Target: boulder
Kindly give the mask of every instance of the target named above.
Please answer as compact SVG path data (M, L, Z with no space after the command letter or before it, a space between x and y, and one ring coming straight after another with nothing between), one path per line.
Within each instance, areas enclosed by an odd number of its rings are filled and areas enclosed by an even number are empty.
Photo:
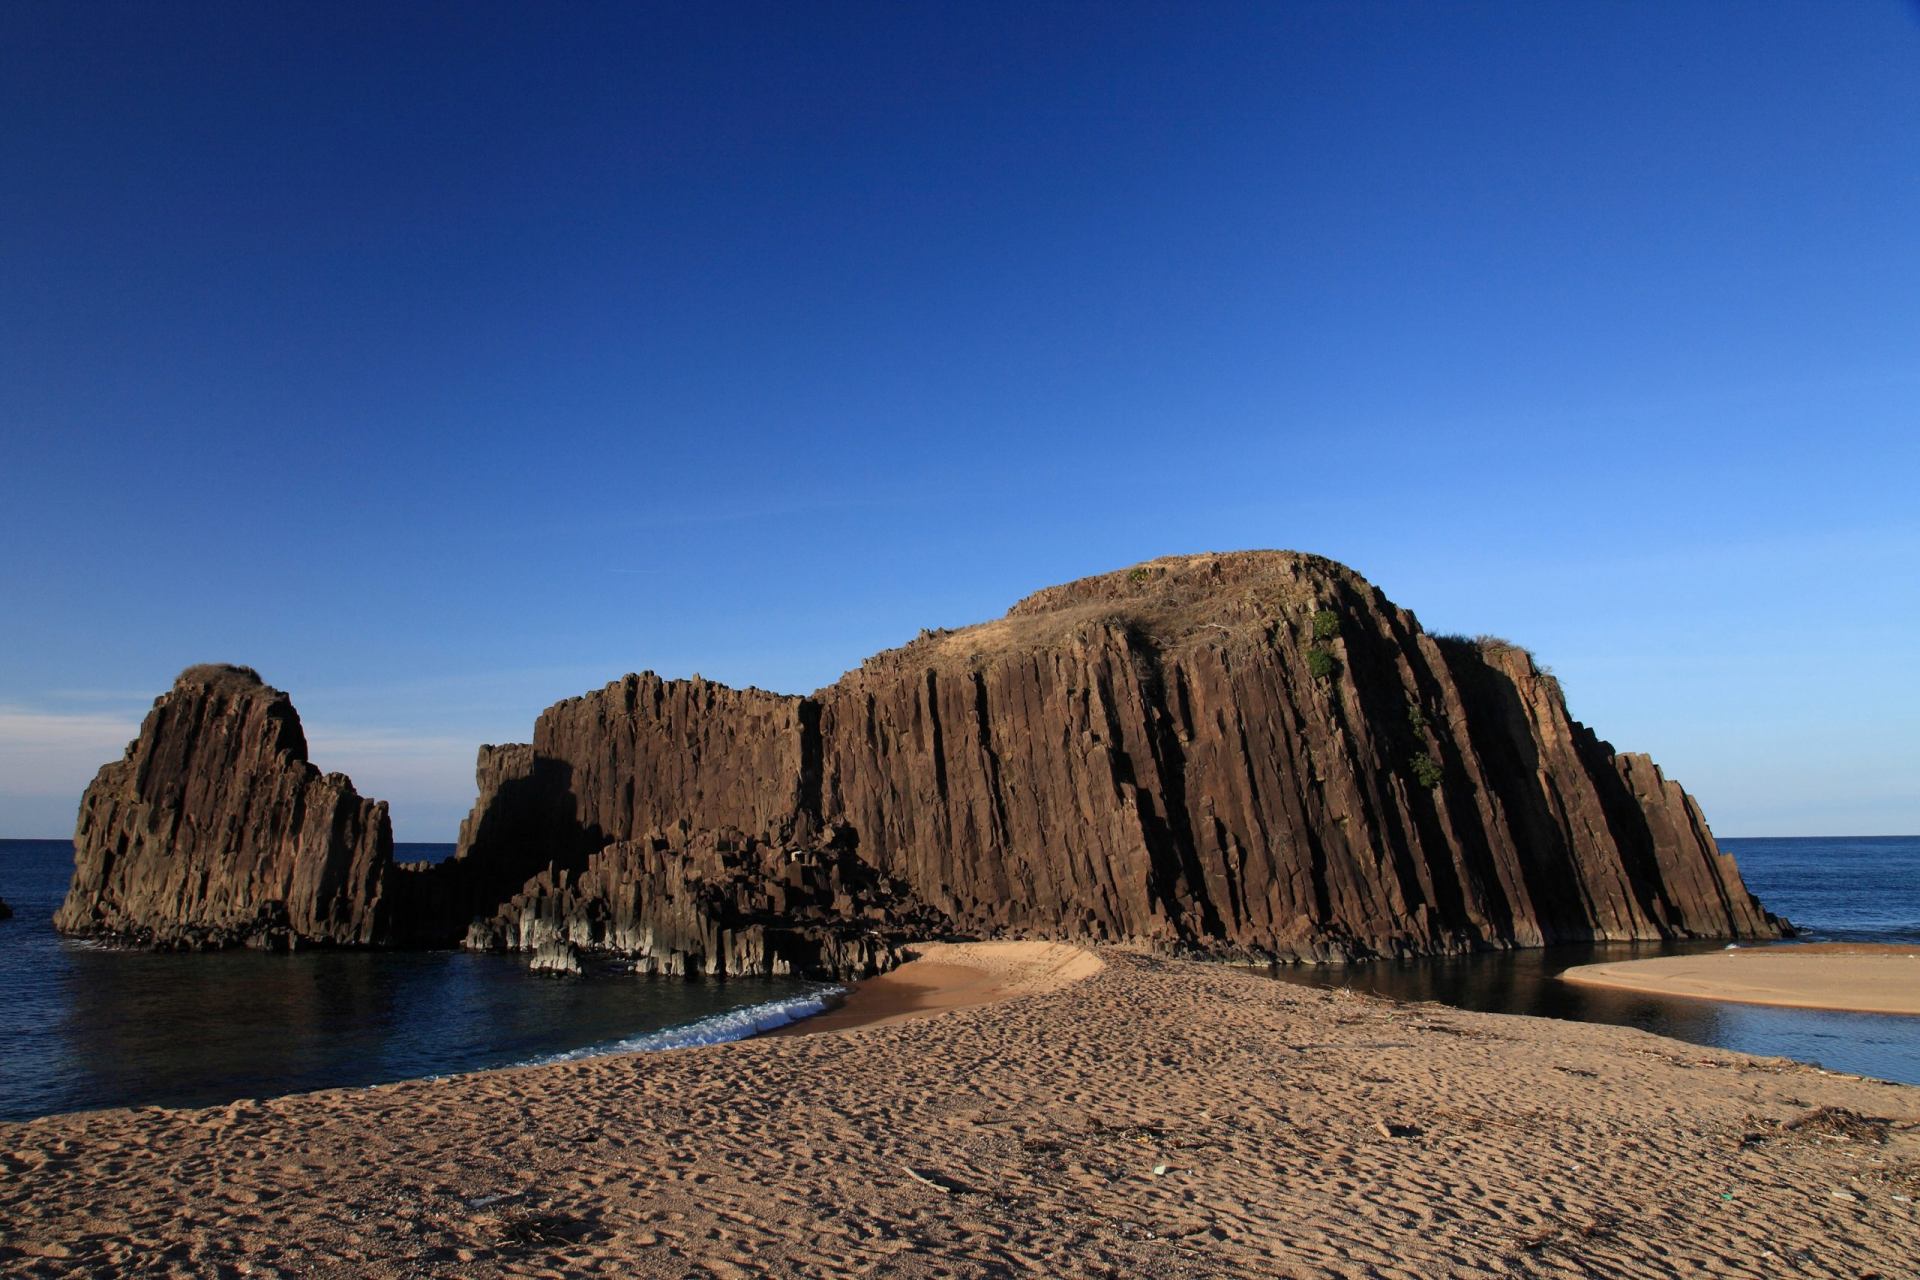
M572 946L564 942L550 939L539 944L533 951L528 961L530 971L578 976L583 972L579 956Z

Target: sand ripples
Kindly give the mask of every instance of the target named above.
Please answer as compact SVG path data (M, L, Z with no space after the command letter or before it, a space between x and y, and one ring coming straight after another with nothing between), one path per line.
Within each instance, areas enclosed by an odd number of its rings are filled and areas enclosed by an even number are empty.
M1306 989L1232 971L1115 952L1083 982L1035 982L1023 999L876 1028L311 1095L195 1112L113 1111L0 1128L0 1269L24 1275L471 1276L1246 1276L1250 1277L1619 1276L1900 1276L1920 1250L1910 1171L1920 1167L1920 1093L1602 1027L1496 1017ZM1887 1122L1879 1134L1790 1123L1823 1105Z

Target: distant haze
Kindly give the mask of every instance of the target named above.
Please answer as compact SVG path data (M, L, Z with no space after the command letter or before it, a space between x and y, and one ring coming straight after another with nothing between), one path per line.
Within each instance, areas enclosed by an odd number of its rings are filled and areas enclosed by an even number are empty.
M1904 4L1515 4L339 6L0 5L0 593L0 835L66 835L82 789L184 665L247 662L300 707L317 762L391 804L401 840L452 840L479 742L525 740L541 707L639 668L805 693L920 629L988 619L1034 588L1168 553L1251 547L1302 548L1350 563L1435 630L1509 635L1558 671L1575 715L1684 782L1722 835L1920 832L1920 516L1920 183L1920 20Z

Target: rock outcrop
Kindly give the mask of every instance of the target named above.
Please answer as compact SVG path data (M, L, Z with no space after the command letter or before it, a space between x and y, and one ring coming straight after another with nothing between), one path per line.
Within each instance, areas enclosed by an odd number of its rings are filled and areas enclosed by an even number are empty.
M578 953L569 943L551 940L541 943L533 949L527 966L531 971L573 976L579 976L584 972Z
M302 726L286 694L268 686L249 668L215 664L189 668L155 704L122 759L102 767L82 800L75 837L76 869L68 896L54 918L55 927L69 934L102 936L162 947L197 948L239 945L278 948L305 943L364 946L393 940L385 889L393 867L391 831L386 804L361 798L345 775L322 773L309 762Z
M395 866L385 807L311 767L292 704L245 668L194 667L158 702L125 759L103 768L81 805L75 880L57 927L165 945L455 945L524 952L541 968L573 973L590 954L661 974L809 973L856 977L890 967L913 939L957 935L1116 940L1251 959L1328 961L1586 941L1777 936L1784 928L1750 895L1692 799L1642 755L1619 754L1568 714L1558 683L1522 649L1498 640L1436 637L1349 569L1306 554L1255 552L1164 559L1036 593L993 623L921 635L806 698L637 674L547 709L528 743L480 748L478 801L447 863Z
M613 841L589 855L577 872L556 861L485 918L475 920L465 937L468 947L538 952L554 945L630 958L638 971L668 974L826 974L851 979L885 971L900 961L905 943L951 930L950 922L856 856L847 831L838 828L804 848L732 831L671 833Z
M1036 593L996 622L933 634L877 657L808 699L639 675L556 705L538 719L532 744L482 749L480 801L463 829L459 863L471 879L531 878L469 934L469 945L533 948L550 937L627 954L660 971L776 971L810 947L769 941L804 909L810 939L864 937L853 953L827 948L812 965L884 964L895 939L931 932L1123 940L1249 957L1320 961L1597 940L1775 936L1780 932L1718 849L1695 803L1643 756L1620 755L1568 715L1556 680L1503 641L1435 637L1353 572L1319 557L1265 551L1166 559ZM764 892L830 833L840 873L786 898ZM846 893L851 877L885 889Z
M13 914L11 907L6 903L4 899L0 899L0 922L11 918Z

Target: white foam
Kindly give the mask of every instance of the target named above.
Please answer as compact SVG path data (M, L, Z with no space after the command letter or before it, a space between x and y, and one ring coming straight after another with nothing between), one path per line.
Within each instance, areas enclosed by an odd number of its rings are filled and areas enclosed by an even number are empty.
M845 993L845 988L834 986L783 999L745 1006L715 1014L682 1025L533 1059L520 1065L538 1066L609 1055L652 1052L742 1040L826 1011L829 1000Z

